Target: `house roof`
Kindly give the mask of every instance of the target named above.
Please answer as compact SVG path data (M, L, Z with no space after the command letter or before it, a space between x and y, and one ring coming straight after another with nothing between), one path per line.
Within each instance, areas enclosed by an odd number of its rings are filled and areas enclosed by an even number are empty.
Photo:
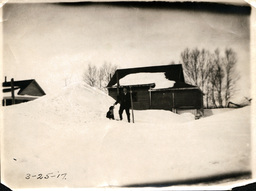
M44 95L45 95L45 92L43 90L36 81L37 80L31 79L27 80L14 81L14 89L20 89L18 93L16 94L20 95L24 95L22 94L23 90L24 90L32 83L34 83L40 92ZM3 82L2 85L4 87L11 87L11 81L7 82Z
M143 73L148 72L152 73L163 72L165 73L165 77L169 80L183 82L185 82L184 77L182 66L181 64L173 64L169 65L153 66L143 67L133 68L121 69L117 69L107 86L107 87L111 87L117 83L117 78L120 79L124 77L129 74L131 74L145 72Z

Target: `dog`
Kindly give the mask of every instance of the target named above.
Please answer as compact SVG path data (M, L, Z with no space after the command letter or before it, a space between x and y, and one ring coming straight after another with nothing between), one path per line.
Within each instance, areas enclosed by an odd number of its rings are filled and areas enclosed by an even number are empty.
M110 106L109 109L109 110L106 115L106 117L110 119L110 120L113 119L114 120L115 119L114 116L114 106Z

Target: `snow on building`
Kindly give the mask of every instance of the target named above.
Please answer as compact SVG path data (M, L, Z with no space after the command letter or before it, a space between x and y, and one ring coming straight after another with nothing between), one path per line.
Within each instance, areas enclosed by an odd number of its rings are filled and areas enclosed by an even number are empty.
M41 96L46 95L42 88L39 85L34 79L26 80L15 81L12 79L11 81L7 82L5 77L5 82L2 83L3 91L3 93L6 93L11 92L11 95L5 96L3 97L2 104L4 106L12 105L30 101L36 99ZM16 91L17 89L18 91L18 92Z
M197 110L195 111L203 110L203 92L196 86L185 83L183 71L181 64L177 64L173 65L154 66L134 68L123 69L119 69L115 72L107 86L109 95L116 100L121 91L125 87L132 90L133 105L134 109L140 110L149 109L159 109L170 110L176 112L183 110Z

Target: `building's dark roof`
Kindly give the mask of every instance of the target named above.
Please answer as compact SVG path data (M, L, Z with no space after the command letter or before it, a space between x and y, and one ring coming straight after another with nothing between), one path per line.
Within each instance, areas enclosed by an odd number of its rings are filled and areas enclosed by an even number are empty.
M196 88L198 87L190 84L188 84L184 82L177 81L177 83L176 81L173 87L171 88L174 89L178 88L176 89L181 88L188 88L188 87L192 88Z
M182 66L181 64L174 64L170 65L153 66L145 67L132 68L124 69L117 69L107 86L107 87L111 87L117 83L117 77L120 79L124 77L129 74L131 74L145 72L155 73L160 72L164 72L167 79L180 82L185 82L184 80L184 76Z
M34 82L34 83L37 87L40 92L42 92L43 95L45 95L45 92L43 90L36 81L37 80L31 79L27 80L14 81L14 88L16 89L20 89L18 93L16 94L21 95L22 95L22 91L27 88L30 84ZM2 85L4 87L11 87L11 81L7 82L3 82Z

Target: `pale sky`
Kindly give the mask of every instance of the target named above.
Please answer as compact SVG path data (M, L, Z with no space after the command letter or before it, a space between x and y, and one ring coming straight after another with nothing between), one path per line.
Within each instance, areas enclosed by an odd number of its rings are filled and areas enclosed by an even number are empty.
M250 15L215 13L204 11L196 11L185 9L164 9L127 7L108 5L109 6L90 4L72 6L56 4L9 4L4 7L4 63L4 76L13 77L17 80L26 79L36 79L46 92L52 92L65 85L65 78L69 83L82 80L82 75L88 63L96 64L98 67L106 61L119 66L119 68L134 67L169 64L173 61L178 64L180 60L180 53L186 48L204 48L212 51L218 47L223 54L225 48L232 48L238 55L237 69L240 74L239 88L244 96L248 96L250 89L250 31L249 27Z

